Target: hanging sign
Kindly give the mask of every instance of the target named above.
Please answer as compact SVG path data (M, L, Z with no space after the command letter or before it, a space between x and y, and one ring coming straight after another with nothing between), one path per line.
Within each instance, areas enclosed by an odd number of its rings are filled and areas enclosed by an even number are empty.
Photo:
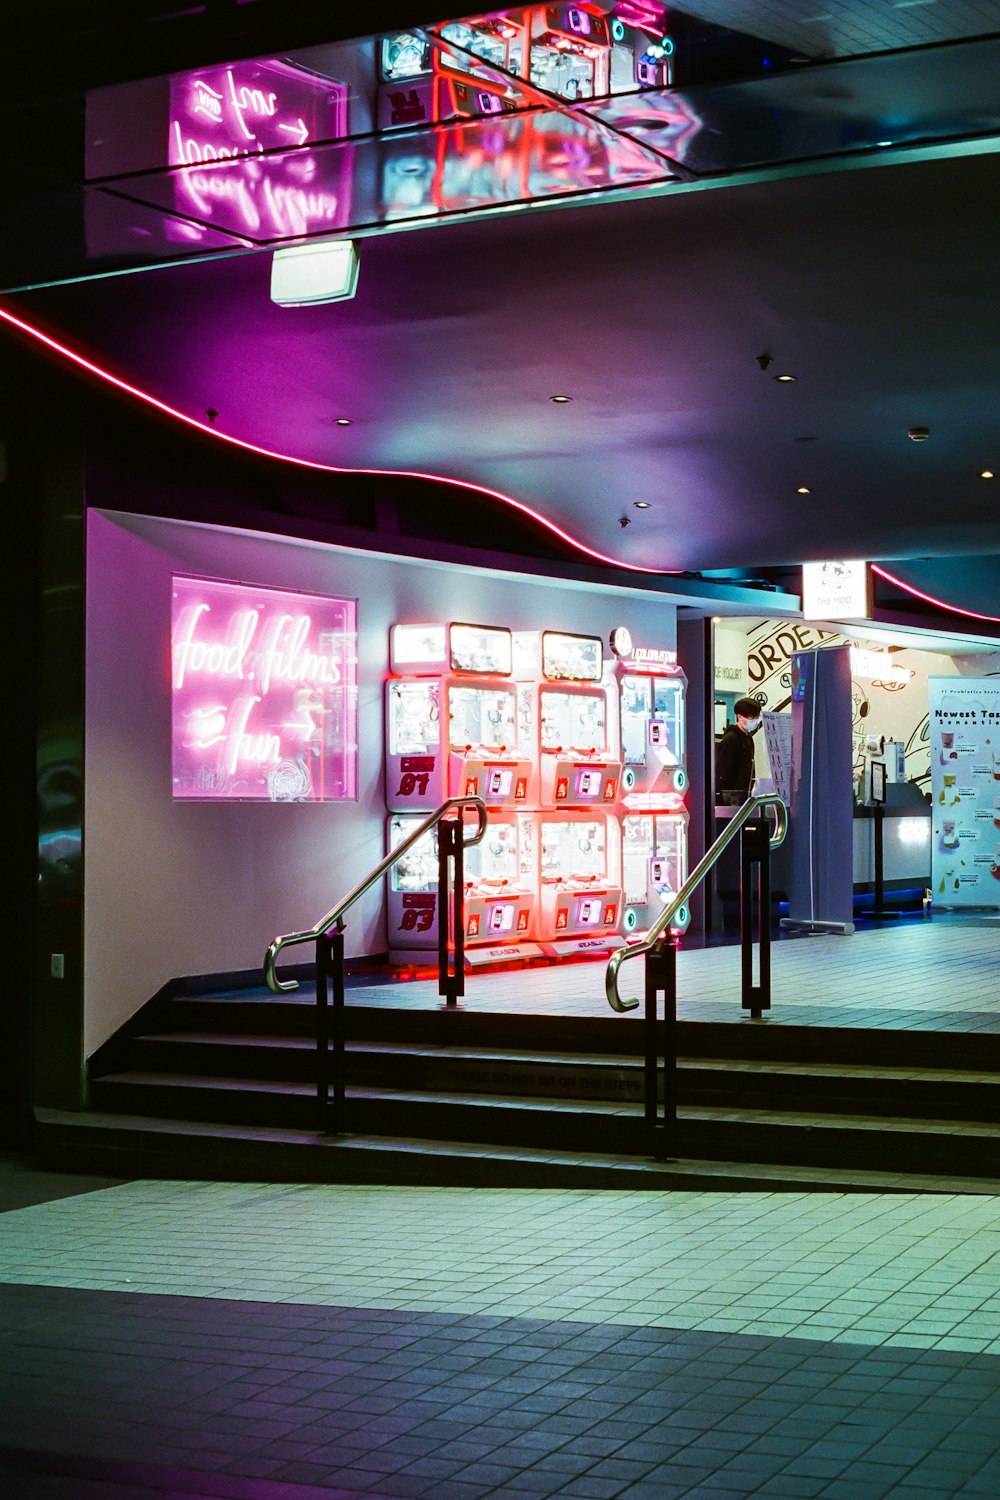
M869 566L865 561L835 560L803 564L802 581L802 608L806 619L828 620L851 620L872 618L872 608Z

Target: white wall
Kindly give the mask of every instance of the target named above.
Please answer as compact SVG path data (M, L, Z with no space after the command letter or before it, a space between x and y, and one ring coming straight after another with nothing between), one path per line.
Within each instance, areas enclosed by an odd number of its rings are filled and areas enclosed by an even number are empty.
M461 619L522 629L556 628L604 637L618 624L628 625L637 644L674 648L677 616L673 604L648 593L381 557L309 543L93 510L88 515L85 867L85 1051L88 1056L170 977L256 968L274 934L309 926L378 862L384 852L383 688L392 622ZM170 640L171 581L174 571L359 599L359 793L357 803L293 804L174 802L171 795ZM373 892L348 920L348 955L386 950L382 902ZM310 950L303 946L290 957L308 962Z

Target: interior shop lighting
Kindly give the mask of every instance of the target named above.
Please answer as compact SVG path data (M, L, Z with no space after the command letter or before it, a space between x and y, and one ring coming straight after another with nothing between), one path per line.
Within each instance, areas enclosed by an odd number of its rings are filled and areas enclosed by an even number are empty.
M980 472L979 477L982 479L991 479L995 477L993 470L985 469Z
M642 501L641 500L633 502L634 508L640 509L642 510L650 508L650 502Z
M551 402L558 404L565 404L571 402L573 398L571 396L563 394L555 394L549 397Z
M270 294L272 302L284 307L307 306L354 298L357 289L359 262L357 244L354 240L337 239L316 241L275 249L272 259Z
M335 419L335 425L344 427L352 425L352 419L345 417L339 417Z
M800 495L807 495L811 493L811 489L806 486L798 486L796 493Z
M773 378L779 383L794 383L798 378L794 375L789 373L784 373L773 376Z

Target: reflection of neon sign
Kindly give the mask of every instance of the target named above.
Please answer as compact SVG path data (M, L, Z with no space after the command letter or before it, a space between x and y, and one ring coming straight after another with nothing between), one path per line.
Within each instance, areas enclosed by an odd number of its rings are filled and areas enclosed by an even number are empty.
M667 24L667 8L656 0L617 0L614 11L616 18L649 34L660 37L665 35Z
M176 77L171 82L168 160L180 169L175 178L179 208L210 224L221 217L229 227L262 234L267 238L297 236L344 223L349 209L349 178L339 169L329 180L316 184L317 161L293 150L310 141L340 139L347 133L347 86L278 62L257 62Z
M201 579L174 578L172 621L173 777L174 797L268 800L326 800L356 796L357 631L354 601L301 595Z

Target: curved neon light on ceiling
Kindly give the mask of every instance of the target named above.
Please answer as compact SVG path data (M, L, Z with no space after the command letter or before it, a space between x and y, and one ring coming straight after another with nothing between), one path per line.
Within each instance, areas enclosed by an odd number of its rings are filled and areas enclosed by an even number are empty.
M906 583L877 564L871 564L872 572L917 598L956 615L991 623L1000 623L1000 616L981 613L951 604Z
M339 466L280 453L223 432L182 412L98 365L25 320L0 307L0 319L57 355L129 396L190 428L243 451L298 467L321 472L421 479L484 495L509 506L581 554L617 570L656 576L670 576L678 571L654 568L625 562L602 553L579 540L526 504L500 491L470 481L419 471ZM871 564L873 572L915 598L961 617L1000 624L1000 616L977 612L954 605L910 585L876 564Z
M629 572L658 576L676 574L679 570L660 569L626 562L602 553L579 540L525 503L498 490L473 482L427 472L376 468L362 468L324 463L274 451L221 431L183 412L114 374L60 342L34 325L0 307L0 319L37 342L58 356L147 406L190 428L243 451L298 467L326 473L424 480L479 494L500 502L515 510L579 553L606 566Z

